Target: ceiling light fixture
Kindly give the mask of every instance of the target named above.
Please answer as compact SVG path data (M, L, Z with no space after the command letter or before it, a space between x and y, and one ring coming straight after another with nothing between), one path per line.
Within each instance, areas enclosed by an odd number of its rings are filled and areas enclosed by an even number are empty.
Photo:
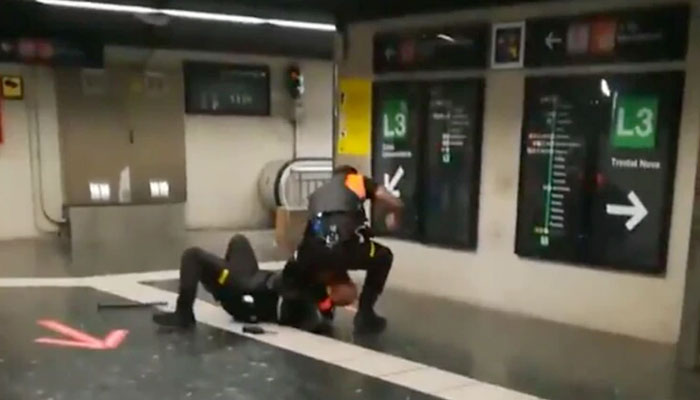
M171 17L233 23L250 24L269 24L281 27L301 29L305 29L331 32L337 30L334 24L311 22L277 19L270 19L248 16L173 9L164 9L140 6L72 0L34 0L38 3L46 5L75 8L101 11L105 11L136 14L158 14L167 15Z
M610 97L611 96L611 92L610 88L606 79L601 79L600 86L601 84L601 91L606 97Z
M148 7L127 5L103 3L97 3L84 1L62 0L36 0L36 2L47 5L96 10L129 13L145 14L152 13L157 13L156 9Z
M181 18L203 20L209 21L228 22L246 24L262 24L266 22L265 19L255 17L234 15L223 14L193 11L170 9L163 9L158 11L169 16Z
M264 22L274 25L282 27L294 28L315 30L326 31L335 31L336 29L334 25L330 24L311 22L298 21L277 19L269 19Z
M453 43L457 41L452 37L446 34L442 34L442 33L437 35L437 38L439 38L446 41Z

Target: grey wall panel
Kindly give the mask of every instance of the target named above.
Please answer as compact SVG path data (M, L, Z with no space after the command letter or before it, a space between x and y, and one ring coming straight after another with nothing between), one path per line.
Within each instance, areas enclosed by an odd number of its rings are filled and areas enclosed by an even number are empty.
M68 212L71 225L71 244L76 245L89 243L104 244L119 242L124 243L138 243L144 240L167 240L181 238L185 234L184 209L184 204L161 204L159 205L105 206L101 207L88 206L70 207Z
M101 81L96 82L92 92L83 90L81 70L72 69L58 69L55 76L60 142L64 179L66 204L91 204L89 182L101 182L108 183L112 189L112 199L116 200L116 192L119 182L119 173L128 162L129 150L128 133L123 105L119 93L117 71L105 71L104 78L95 78Z
M186 200L184 101L183 79L180 72L157 73L144 73L138 70L130 70L127 74L128 83L124 96L128 128L130 132L130 158L132 201L137 204L163 201L182 202ZM150 180L169 182L169 197L160 199L151 197Z
M131 203L140 204L186 201L183 83L181 72L154 73L127 67L113 67L102 72L63 69L56 72L56 84L59 126L65 182L66 204L71 205ZM110 199L96 201L90 197L90 182L110 184ZM167 181L169 186L168 197L151 197L150 180ZM129 170L131 195L125 199L119 199L120 175L125 168Z

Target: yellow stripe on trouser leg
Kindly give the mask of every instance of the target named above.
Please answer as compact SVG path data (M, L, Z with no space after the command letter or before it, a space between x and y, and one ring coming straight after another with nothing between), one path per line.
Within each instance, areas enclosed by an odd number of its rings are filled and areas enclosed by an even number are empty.
M370 248L369 257L373 258L375 254L376 250L375 243L371 241L370 242Z
M221 273L218 279L218 283L222 285L223 285L225 281L229 274L229 270L228 269L224 269Z

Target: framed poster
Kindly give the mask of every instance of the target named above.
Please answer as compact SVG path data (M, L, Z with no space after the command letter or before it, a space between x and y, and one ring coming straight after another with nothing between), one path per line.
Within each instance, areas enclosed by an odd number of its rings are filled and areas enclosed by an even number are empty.
M491 55L491 67L495 69L520 68L524 65L525 21L519 22L493 24L492 32Z

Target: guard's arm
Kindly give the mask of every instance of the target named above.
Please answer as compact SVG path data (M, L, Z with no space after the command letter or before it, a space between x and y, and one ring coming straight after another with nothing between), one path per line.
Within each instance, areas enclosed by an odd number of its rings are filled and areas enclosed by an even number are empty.
M377 204L386 208L388 212L397 212L402 210L404 205L402 200L389 192L384 186L378 185L374 193L373 199Z
M394 230L398 228L401 211L404 206L403 201L398 197L394 195L385 187L376 183L369 178L365 178L365 185L368 198L372 200L378 208L386 213L385 218L385 225L390 230Z
M372 180L373 179L364 176L364 183L366 194L366 198L371 200L378 206L385 209L390 213L394 213L400 211L403 207L403 203L401 199L393 195L388 189Z

